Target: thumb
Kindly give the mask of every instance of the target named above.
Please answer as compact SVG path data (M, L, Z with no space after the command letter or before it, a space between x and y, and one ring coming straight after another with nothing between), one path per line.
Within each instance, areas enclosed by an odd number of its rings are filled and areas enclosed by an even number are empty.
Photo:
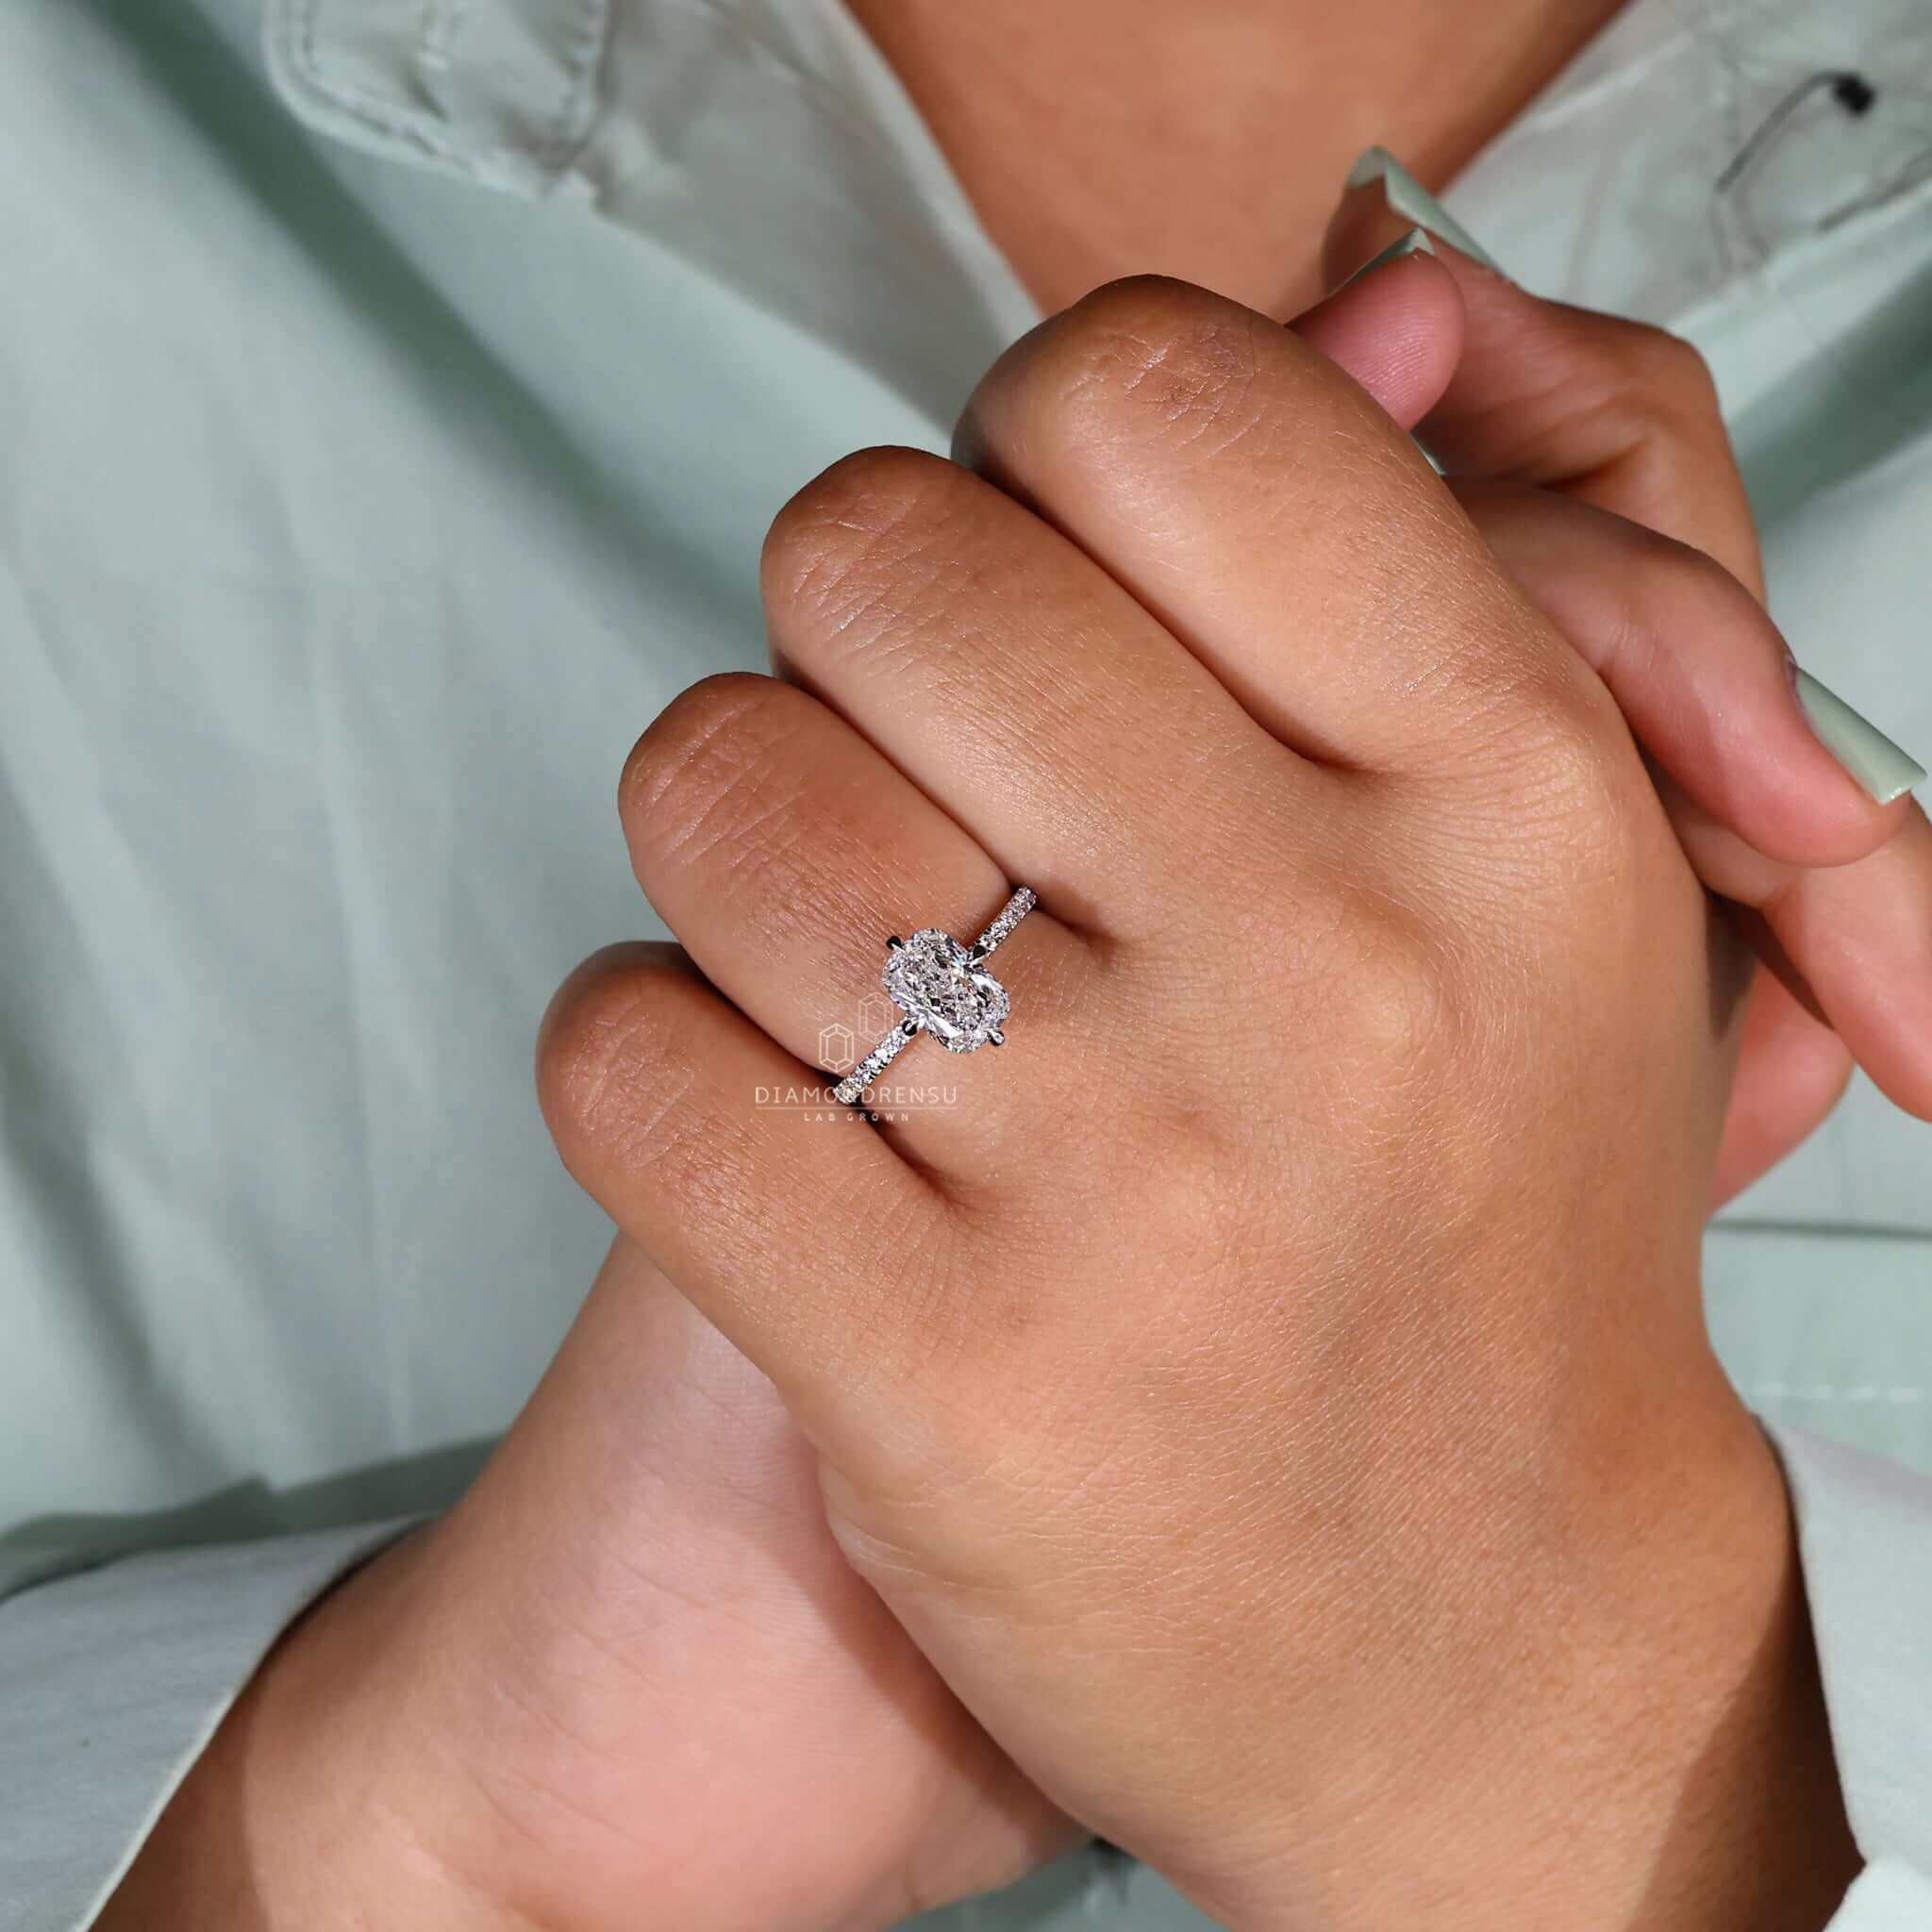
M1440 260L1425 230L1409 225L1345 278L1330 296L1289 323L1291 330L1354 378L1403 429L1412 429L1437 408L1453 380L1465 348L1465 304L1456 275Z
M1509 279L1469 232L1386 150L1372 147L1353 171L1324 242L1324 263L1338 276L1416 224L1431 233L1438 259L1458 286L1464 308L1464 352L1417 432L1448 472L1558 490L1705 552L1761 598L1762 568L1755 527L1707 366L1692 346L1659 328L1537 297Z

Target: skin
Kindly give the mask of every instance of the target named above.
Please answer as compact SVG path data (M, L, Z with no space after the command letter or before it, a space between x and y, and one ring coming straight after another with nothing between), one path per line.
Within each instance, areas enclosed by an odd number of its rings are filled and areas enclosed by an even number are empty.
M1010 352L979 391L961 441L983 477L907 451L855 458L795 500L767 545L767 607L788 683L710 679L666 711L634 754L625 793L634 865L699 969L627 954L594 964L559 998L542 1058L545 1108L571 1168L691 1299L771 1376L816 1452L833 1535L974 1714L1063 1809L1146 1857L1227 1925L1820 1924L1844 1877L1796 1828L1829 1811L1834 1785L1802 1626L1782 1482L1704 1341L1695 1270L1735 1049L1728 955L1614 702L1510 581L1406 439L1324 360L1250 312L1169 283L1105 290ZM888 1134L825 1133L747 1105L757 1085L792 1082L819 1023L861 990L846 938L908 902L964 930L1015 876L1037 881L1051 910L1026 929L1027 1050L963 1063L957 1108L911 1112Z
M1913 798L1878 808L1824 761L1789 692L1789 648L1762 613L1763 579L1757 541L1707 370L1690 346L1657 330L1541 301L1443 247L1439 259L1460 298L1460 354L1439 392L1425 383L1398 413L1455 472L1451 487L1495 553L1617 696L1644 749L1685 852L1760 958L1713 1196L1721 1204L1804 1140L1835 1103L1856 1061L1907 1112L1932 1116L1932 985L1922 964L1932 952L1932 827ZM1325 243L1331 274L1371 255L1402 229L1375 189L1345 194ZM1435 261L1402 266L1407 308L1386 279L1384 341L1424 330ZM1363 356L1347 319L1322 345L1353 369Z
M940 0L852 0L850 7L900 76L989 229L1047 313L1122 275L1152 271L1200 284L1283 318L1307 309L1326 291L1318 247L1339 181L1370 142L1390 144L1426 181L1451 178L1616 13L1621 0L1488 0L1481 6L1393 0L1344 7L1236 0L1177 8L1164 0L980 0L969 8Z
M648 1890L676 1925L884 1925L909 1909L995 1884L1071 1836L1059 1806L991 1740L844 1561L815 1502L816 1449L793 1432L772 1385L717 1339L630 1243L621 1241L563 1354L475 1491L451 1517L363 1572L292 1634L189 1784L104 1924L323 1924L364 1887L372 1924L412 1886L411 1924L597 1926L635 1923L633 1901ZM1668 1887L1647 1924L1705 1924L1694 1912L1756 1909L1761 1885L1793 1924L1816 1923L1849 1865L1775 1487L1757 1441L1714 1384L1686 1279L1674 1278L1666 1298L1672 1388L1690 1362L1720 1444L1658 1459L1679 1499L1683 1469L1743 1471L1757 1521L1738 1599L1713 1607L1711 1639L1756 1642L1755 1676L1673 1645L1690 1677L1734 1692L1722 1724L1729 1759L1698 1740L1697 1830L1676 1835ZM599 1063L638 1039L642 1010L689 970L661 949L620 949L571 983L545 1031L546 1092L565 1124L588 1092L642 1100L685 1086ZM705 847L732 878L696 872L676 888L644 857L639 870L681 931L708 905L785 906L797 898L743 841L683 841L677 786L693 782L678 742L716 684L647 733L625 789L626 826L642 852ZM1415 415L1441 383L1407 347L1422 308L1457 290L1440 263L1410 263L1357 286L1304 326ZM1771 719L1764 736L1795 785L1810 785L1822 837L1842 837L1842 774ZM895 856L854 867L875 892L904 892L906 804L887 786L862 841ZM562 1130L580 1163L586 1139L625 1172L665 1173L618 1114ZM1681 1809L1690 1733L1713 1714L1686 1694L1646 1713L1641 1743L1676 1740ZM725 768L783 784L801 759L736 750ZM951 885L938 874L919 883L919 903L968 925L985 909L942 910ZM812 1827L835 1750L840 1831ZM1615 1763L1672 1778L1618 1725ZM1578 1653L1586 1685L1613 1695L1617 1660ZM1724 1061L1701 966L1704 1070ZM1633 1872L1657 1866L1639 1818L1622 1849ZM1306 681L1291 715L1315 729L1320 682ZM819 496L816 523L836 531L858 520ZM1591 710L1629 762L1600 688ZM1220 1474L1189 1459L1190 1479L1211 1500ZM1451 757L1441 781L1491 790ZM1735 1534L1744 1520L1729 1493L1711 1508ZM780 837L784 822L747 805L745 823ZM755 1863L722 1856L734 1840L768 1848ZM808 704L796 691L757 685L763 703ZM796 650L797 618L774 606L780 637ZM1056 879L1051 905L1078 906L1074 881ZM1182 1853L1151 1841L1144 1848L1187 1876ZM588 1700L598 1715L591 1736L567 1718ZM1238 666L1224 658L1213 674L1225 701ZM1041 677L1064 689L1042 634ZM1030 953L1049 923L1037 914L1023 930ZM691 1198L724 1203L734 1191L708 1184ZM1691 1112L1710 1133L1719 1094ZM821 777L838 758L802 758Z
M645 1891L678 1926L870 1925L999 1881L1068 1840L1074 1829L958 1702L841 1557L816 1500L817 1452L793 1430L770 1382L696 1316L636 1246L621 1239L569 1345L475 1493L444 1523L368 1568L291 1635L191 1779L103 1924L335 1924L352 1900L367 1924L631 1925ZM1724 1814L1661 1862L1670 1910L1777 1876L1780 1907L1799 1924L1849 1865L1786 1554L1750 1570L1755 1610L1729 1625L1763 1636L1758 1669L1731 1705L1733 1754L1707 1753L1700 1810ZM1439 300L1462 269L1420 262L1366 284L1303 326L1407 423L1436 408L1427 428L1436 446L1457 413L1504 429L1540 398L1494 395L1510 357L1481 358L1500 332ZM1643 475L1676 475L1684 504L1722 498L1729 465L1705 393L1702 417L1610 324L1563 350L1608 386ZM1805 801L1795 831L1816 852L1883 856L1911 814L1872 809L1770 703L1746 650L1741 689L1763 696L1766 731L1725 753L1724 772L1777 774L1766 796ZM1716 1190L1823 1109L1849 1064L1843 1048L1796 1003L1770 1006L1759 983L1744 1031L1780 1049L1755 1057L1767 1069L1810 1058L1808 1093L1781 1079L1722 1131ZM1561 596L1562 584L1631 559L1626 530L1549 533L1459 485L1466 507L1589 658L1591 599ZM625 953L576 981L546 1037L551 1058L589 1007L592 1037L617 1032L635 968L653 985L677 962ZM1537 487L1596 502L1600 452L1544 414ZM1753 812L1747 781L1712 816L1723 835L1767 864L1755 844L1792 834ZM1877 890L1837 909L1889 966ZM1697 574L1674 551L1642 552L1645 575L1675 597ZM837 1834L801 1830L831 1776L842 1793ZM1625 517L1668 531L1669 491L1622 499ZM1515 480L1522 462L1500 444L1464 466ZM1910 1015L1878 1049L1908 1060L1917 1037ZM1725 1771L1765 1797L1758 1810L1734 1806ZM588 1701L599 1717L591 1737L558 1718ZM1644 685L1633 676L1615 696L1641 715ZM1715 546L1740 541L1732 525L1691 533ZM1330 248L1356 247L1345 208ZM1734 666L1707 695L1733 698ZM1636 1828L1630 1863L1654 1850ZM1788 1828L1801 1797L1808 1829Z

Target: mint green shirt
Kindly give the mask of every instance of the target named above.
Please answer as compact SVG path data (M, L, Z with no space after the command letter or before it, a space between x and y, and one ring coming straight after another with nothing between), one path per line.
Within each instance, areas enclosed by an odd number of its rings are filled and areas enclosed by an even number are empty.
M642 723L695 676L764 661L755 565L766 522L803 479L863 442L941 447L969 385L1035 314L895 83L832 0L15 0L0 10L0 1923L36 1932L85 1927L258 1658L300 1607L406 1518L449 1502L535 1382L596 1271L608 1227L558 1171L530 1094L529 1047L550 991L586 951L651 926L609 825L613 778ZM1457 213L1530 287L1675 325L1710 356L1767 527L1774 608L1803 660L1910 747L1931 746L1932 108L1932 18L1912 0L1758 0L1748 20L1686 0L1638 0L1451 192ZM1861 1083L1824 1132L1730 1211L1708 1241L1710 1319L1727 1364L1788 1456L1849 1810L1871 1865L1840 1917L1840 1932L1932 1924L1932 1141ZM1146 1872L1099 1878L1074 1859L1008 1896L940 1916L955 1932L1201 1924ZM1814 99L1724 192L1713 185L1797 78L1824 65L1869 72L1881 107L1859 121Z

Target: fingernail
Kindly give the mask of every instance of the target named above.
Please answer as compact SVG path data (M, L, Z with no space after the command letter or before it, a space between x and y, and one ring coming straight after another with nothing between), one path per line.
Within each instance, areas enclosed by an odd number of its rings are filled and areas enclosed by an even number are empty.
M1799 703L1815 732L1835 758L1878 803L1888 803L1925 780L1926 770L1826 686L1794 663L1790 667L1793 685Z
M1434 255L1435 249L1425 230L1421 227L1413 227L1360 266L1337 286L1337 292L1388 264L1415 253Z
M1366 149L1350 171L1345 187L1352 190L1380 180L1389 207L1495 273L1504 274L1499 264L1432 194L1427 192L1391 152L1377 144Z

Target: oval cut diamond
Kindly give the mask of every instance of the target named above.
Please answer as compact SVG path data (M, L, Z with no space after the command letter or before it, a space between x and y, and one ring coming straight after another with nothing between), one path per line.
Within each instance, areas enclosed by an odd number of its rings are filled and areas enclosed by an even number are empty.
M973 963L968 949L941 928L925 928L912 934L890 954L883 974L884 987L899 1008L950 1050L968 1053L988 1042L1010 1013L1010 998L1001 983Z

